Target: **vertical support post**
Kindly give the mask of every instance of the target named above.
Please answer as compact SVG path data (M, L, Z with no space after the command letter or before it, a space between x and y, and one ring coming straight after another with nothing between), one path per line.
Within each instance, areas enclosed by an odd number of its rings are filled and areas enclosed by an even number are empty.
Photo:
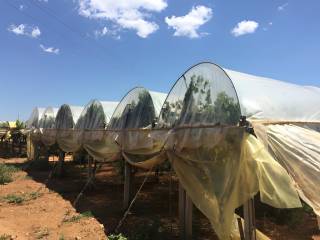
M185 205L185 239L188 240L192 240L192 228L193 210L193 203L191 199L186 192Z
M61 151L59 151L58 165L57 168L57 174L60 178L63 174L63 169L65 157L65 152Z
M124 163L125 161L124 168L124 199L123 206L124 210L127 210L129 206L132 199L132 191L133 181L132 166L123 159Z
M320 230L320 216L317 216L318 229Z
M88 180L91 179L92 175L92 167L93 159L89 154L88 157L88 166L87 170L88 170L87 174Z
M186 193L180 182L179 183L179 226L180 238L181 240L185 240L185 209L186 203L185 205L186 197Z
M243 207L244 213L244 232L245 240L256 240L255 221L254 201L253 199L249 199L244 205Z
M183 240L192 240L192 229L193 209L193 203L191 199L187 194L185 190L182 186L180 182L179 183L179 225L180 239Z

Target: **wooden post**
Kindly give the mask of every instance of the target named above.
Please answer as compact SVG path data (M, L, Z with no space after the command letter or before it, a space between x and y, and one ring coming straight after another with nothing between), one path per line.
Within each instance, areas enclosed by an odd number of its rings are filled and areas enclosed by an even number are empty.
M127 210L129 206L132 199L132 193L133 181L132 166L128 163L123 158L123 161L125 161L124 168L124 199L123 206L124 210Z
M60 178L63 174L63 169L65 157L65 152L61 151L59 151L58 165L57 168L57 174Z
M179 183L179 225L180 239L183 240L185 239L185 209L186 203L185 205L186 197L186 193L180 182Z
M191 199L186 192L185 209L185 239L188 240L192 240L192 228L193 210L193 203Z
M244 232L245 240L256 240L255 221L254 201L253 199L249 199L244 205L243 207L244 215Z
M88 166L87 170L88 170L87 174L88 180L91 179L92 175L92 167L93 159L89 154L88 157Z
M183 240L192 240L192 229L193 209L193 204L191 199L187 194L183 187L182 186L180 182L179 185L179 225L180 239Z

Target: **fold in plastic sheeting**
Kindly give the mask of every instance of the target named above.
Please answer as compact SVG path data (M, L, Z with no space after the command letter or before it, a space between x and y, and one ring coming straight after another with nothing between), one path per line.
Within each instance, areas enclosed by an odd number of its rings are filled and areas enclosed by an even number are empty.
M234 127L218 127L209 129L186 129L176 131L169 135L165 148L170 161L181 183L197 208L203 212L209 219L213 228L220 239L229 239L232 229L232 225L235 209L242 205L260 191L261 200L269 205L280 208L290 208L301 207L300 201L292 180L282 166L274 160L260 142L255 137L244 132L244 128Z
M300 196L308 205L312 207L315 213L320 217L320 133L309 129L293 125L267 125L267 141L270 151L278 162L286 169L295 181Z

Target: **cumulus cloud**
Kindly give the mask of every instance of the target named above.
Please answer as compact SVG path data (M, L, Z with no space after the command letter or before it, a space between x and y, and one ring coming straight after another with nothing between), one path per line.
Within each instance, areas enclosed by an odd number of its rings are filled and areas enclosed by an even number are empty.
M166 17L165 20L169 28L173 28L175 30L174 35L175 36L185 36L191 38L197 38L206 33L199 33L198 31L200 27L211 19L213 14L212 9L205 6L200 5L192 8L190 12L183 16L176 16Z
M79 4L79 14L85 17L93 19L106 20L111 22L117 26L122 29L127 29L134 30L139 37L144 38L148 37L151 34L158 30L159 26L154 22L149 19L152 18L152 13L156 12L160 12L166 8L167 6L166 0L116 0L118 1L110 0L78 0Z
M49 47L45 47L44 45L40 44L40 47L44 52L49 53L56 54L56 55L60 53L60 49L59 48Z
M239 22L231 31L232 34L236 37L247 34L250 34L255 32L259 25L257 22L248 20L244 20L244 21Z
M288 2L283 4L279 6L278 6L277 10L280 11L286 10L284 9L290 4Z
M33 38L37 38L41 35L41 31L40 31L39 27L35 26L36 27L29 26L26 24L14 25L16 24L12 24L8 27L8 31L9 31L17 35L24 35Z

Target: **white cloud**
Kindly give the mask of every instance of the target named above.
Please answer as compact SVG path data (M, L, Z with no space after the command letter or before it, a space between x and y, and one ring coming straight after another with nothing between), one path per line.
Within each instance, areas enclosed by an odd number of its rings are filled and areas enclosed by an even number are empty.
M8 28L7 30L17 35L24 35L33 38L37 38L41 35L41 31L40 31L39 27L35 26L35 27L28 26L27 24L21 24L19 25L11 24Z
M79 14L85 17L93 19L102 19L110 21L117 26L122 29L130 29L136 31L137 35L143 38L147 37L151 34L158 30L158 25L154 22L149 20L152 16L152 12L160 12L166 8L167 6L166 0L116 0L118 1L110 0L79 0Z
M32 37L35 38L39 37L41 34L41 32L39 28L37 27L36 27L32 29L31 34Z
M24 5L19 5L19 9L21 12L24 8Z
M239 22L231 31L232 34L236 37L247 34L250 34L255 32L259 25L257 22L248 20L244 20L244 21Z
M290 4L287 2L282 5L278 6L277 10L280 11L282 11Z
M95 30L94 32L94 36L97 38L106 36L110 36L116 39L120 39L119 30L119 29L115 27L111 28L107 28L106 26L104 27L103 28L99 30Z
M46 47L41 44L40 43L40 47L43 51L47 53L58 54L60 53L60 49L58 48L50 47Z
M205 6L203 6L199 5L192 8L190 12L184 16L180 16L176 17L176 16L167 17L166 16L165 21L169 27L169 28L173 28L175 30L174 35L175 36L185 36L191 38L197 38L206 33L199 33L198 30L202 25L209 21L212 17L212 9Z

